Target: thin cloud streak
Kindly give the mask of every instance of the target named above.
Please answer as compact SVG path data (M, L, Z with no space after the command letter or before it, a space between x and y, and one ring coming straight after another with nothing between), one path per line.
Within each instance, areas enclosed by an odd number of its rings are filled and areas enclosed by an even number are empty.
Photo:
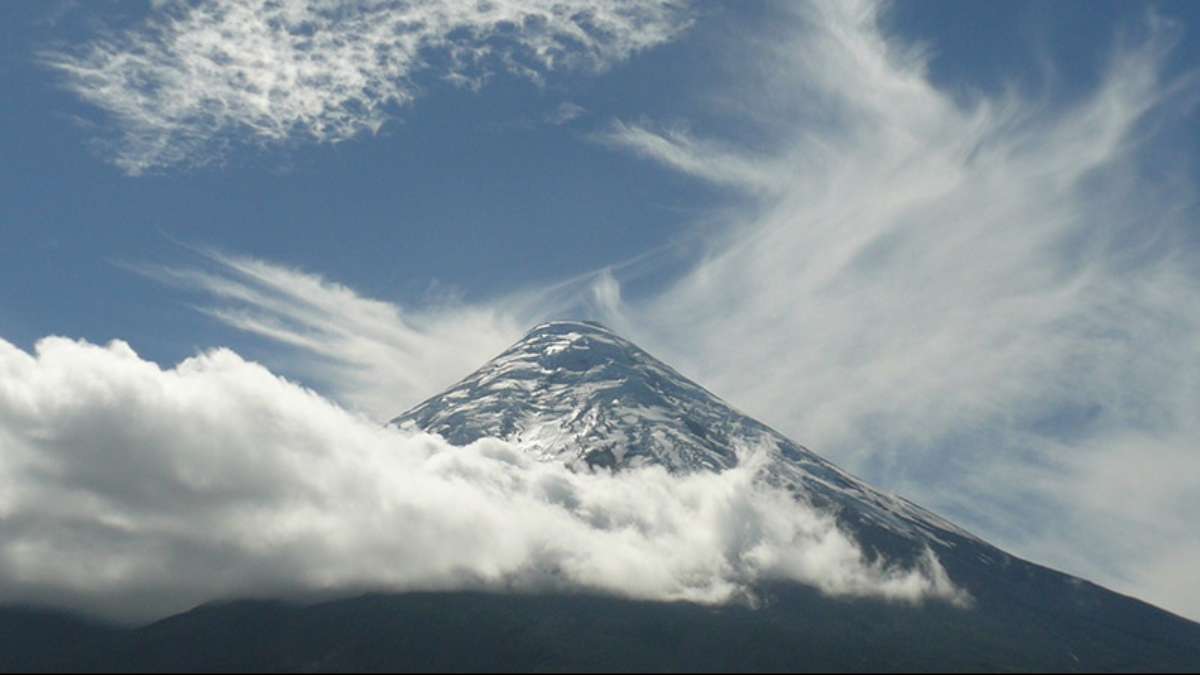
M658 162L669 168L721 185L762 192L778 192L779 167L766 166L759 158L746 156L734 149L723 147L715 143L698 139L684 129L653 130L640 125L616 121L604 132L593 136L600 142Z
M519 339L531 326L546 320L583 314L608 316L620 302L614 274L626 273L647 258L646 254L551 284L518 289L469 303L452 297L410 308L366 296L321 276L268 261L225 253L214 249L189 247L202 258L204 264L189 266L122 264L125 269L203 296L196 309L227 325L284 347L276 363L289 374L317 385L341 404L382 423L469 374ZM617 317L614 326L624 326Z
M208 265L203 267L128 266L159 281L202 293L207 298L198 308L223 323L308 356L290 361L301 370L293 374L318 384L345 405L383 421L466 375L519 338L546 305L517 294L482 305L451 301L410 310L386 302L364 297L344 286L305 272L260 260L201 249Z
M544 121L549 124L556 126L562 126L570 123L588 114L587 109L578 104L568 101L564 101L544 117Z

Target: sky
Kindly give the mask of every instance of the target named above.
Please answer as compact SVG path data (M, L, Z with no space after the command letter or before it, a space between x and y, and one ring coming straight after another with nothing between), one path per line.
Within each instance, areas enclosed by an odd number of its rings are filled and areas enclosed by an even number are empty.
M0 404L0 513L2 594L147 616L212 596L261 588L277 569L291 586L459 584L460 537L442 561L398 582L367 562L354 569L328 565L338 548L311 544L337 531L364 562L407 555L379 537L346 534L365 516L384 530L398 509L417 509L427 530L453 529L430 504L451 503L445 476L545 472L484 443L454 467L435 439L410 440L408 460L386 459L377 425L474 370L544 318L598 319L738 407L880 488L904 495L1013 553L1200 620L1200 482L1200 214L1197 209L1199 10L1190 2L563 2L162 0L153 2L7 2L0 13ZM791 560L771 496L753 493L767 557L735 569L682 569L653 541L629 542L628 569L592 569L594 557L549 565L574 582L606 589L633 569L670 569L638 597L727 597L740 582ZM873 570L815 513L804 530L833 548L818 562L793 560L785 574L846 592L954 596L936 575ZM547 510L546 495L508 486L470 512L524 514L590 551L610 546L611 531ZM470 580L536 578L545 544L532 524L522 547L490 546ZM636 486L544 475L608 509ZM283 543L265 552L240 529L251 513ZM104 551L105 575L46 562ZM378 498L329 509L362 480ZM296 467L302 457L338 468L317 479ZM395 489L429 495L400 507L379 496ZM689 544L707 561L717 536ZM680 507L698 484L663 498ZM845 560L851 582L828 576ZM223 560L227 575L199 574ZM686 539L675 518L662 530Z

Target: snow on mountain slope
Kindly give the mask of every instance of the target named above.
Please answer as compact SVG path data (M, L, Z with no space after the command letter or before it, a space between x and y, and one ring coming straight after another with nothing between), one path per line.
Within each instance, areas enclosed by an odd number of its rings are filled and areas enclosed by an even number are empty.
M941 518L901 498L882 493L768 427L743 414L628 341L595 322L557 321L537 325L523 339L464 379L392 420L389 424L439 434L455 445L464 445L483 437L497 437L516 444L543 461L560 461L578 470L627 470L646 465L660 465L672 472L719 471L738 465L749 451L767 453L760 475L762 480L791 489L799 498L834 510L857 530L884 531L916 545L953 546L957 538L976 538Z

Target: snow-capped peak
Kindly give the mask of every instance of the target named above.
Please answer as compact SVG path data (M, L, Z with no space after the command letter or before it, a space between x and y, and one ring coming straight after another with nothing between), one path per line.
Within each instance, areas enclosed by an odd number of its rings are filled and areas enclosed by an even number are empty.
M944 534L969 535L936 516L900 498L881 493L770 428L735 410L722 400L600 324L588 321L555 321L537 325L517 343L456 384L391 421L392 425L439 434L455 445L464 445L487 436L512 442L543 461L561 461L579 470L625 470L646 465L659 465L672 472L719 471L738 465L738 450L749 447L770 453L763 479L795 491L804 498L850 512L860 524L873 525L910 537L941 542Z
M618 469L654 463L673 471L716 470L733 466L738 462L728 439L719 434L729 420L724 406L714 397L644 351L595 322L557 321L538 325L512 347L457 384L393 421L441 434L453 443L465 444L483 436L499 437L521 445L541 459L559 459L575 466L603 466Z

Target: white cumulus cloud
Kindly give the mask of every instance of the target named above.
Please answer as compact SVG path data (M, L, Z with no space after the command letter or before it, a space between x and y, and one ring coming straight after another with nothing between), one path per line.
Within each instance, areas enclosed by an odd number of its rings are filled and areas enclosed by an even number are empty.
M47 602L128 619L146 619L216 598L374 590L490 588L508 590L574 589L614 593L635 598L722 602L746 595L757 580L791 579L831 593L913 602L931 598L962 604L969 596L953 585L931 553L912 570L870 560L829 516L755 482L753 457L736 470L676 478L657 468L620 473L575 473L558 464L539 463L497 439L455 449L436 436L413 435L378 425L223 349L209 351L166 369L142 359L123 341L101 346L52 336L38 342L32 354L0 341L0 602Z

